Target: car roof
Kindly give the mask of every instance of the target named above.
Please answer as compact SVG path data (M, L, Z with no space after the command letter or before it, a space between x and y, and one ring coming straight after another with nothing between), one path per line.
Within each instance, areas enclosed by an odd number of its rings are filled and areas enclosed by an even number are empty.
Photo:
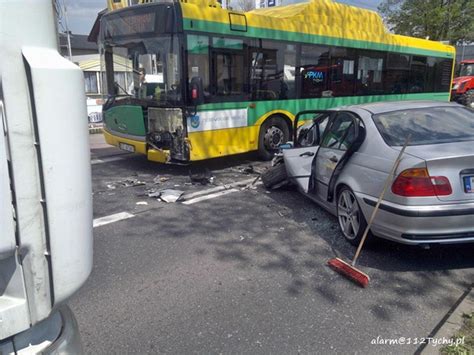
M459 106L458 104L445 101L415 101L397 101L381 102L360 104L356 105L346 106L339 108L339 110L349 110L362 109L371 112L372 114L376 114L389 112L396 111L413 109L448 106Z

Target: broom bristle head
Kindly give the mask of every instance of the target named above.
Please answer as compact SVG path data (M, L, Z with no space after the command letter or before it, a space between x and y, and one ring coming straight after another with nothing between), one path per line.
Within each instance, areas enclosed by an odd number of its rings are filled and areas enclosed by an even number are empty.
M342 260L338 258L334 258L329 260L327 264L334 270L364 288L368 286L370 279L368 275L347 263Z

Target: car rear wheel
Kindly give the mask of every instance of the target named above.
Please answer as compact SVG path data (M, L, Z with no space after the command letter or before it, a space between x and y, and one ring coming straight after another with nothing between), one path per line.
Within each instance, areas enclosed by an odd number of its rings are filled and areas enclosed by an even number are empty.
M346 240L353 245L358 245L360 242L365 229L367 225L365 218L354 194L351 189L347 187L343 187L338 195L337 202L337 216L340 229Z

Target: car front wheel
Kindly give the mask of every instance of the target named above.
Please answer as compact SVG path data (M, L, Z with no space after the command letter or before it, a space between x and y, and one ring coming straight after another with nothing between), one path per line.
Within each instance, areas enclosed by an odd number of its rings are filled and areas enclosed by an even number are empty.
M365 229L367 225L365 218L354 194L351 189L347 187L343 187L338 195L337 202L337 216L340 229L346 240L350 242L353 245L358 245L360 242Z

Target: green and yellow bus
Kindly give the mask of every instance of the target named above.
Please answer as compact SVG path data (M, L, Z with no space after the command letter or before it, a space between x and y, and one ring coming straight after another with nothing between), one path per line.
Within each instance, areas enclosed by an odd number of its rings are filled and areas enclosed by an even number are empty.
M453 69L454 47L437 42L390 34L377 13L327 0L317 0L285 6L255 10L244 13L221 8L219 3L202 0L163 1L141 4L110 12L101 18L99 43L105 70L104 83L109 96L103 110L105 119L104 134L108 143L129 151L144 154L152 161L183 163L253 151L258 151L263 158L269 159L277 147L289 139L295 114L306 109L326 109L343 105L386 100L449 100ZM114 63L120 62L129 69L114 73Z

